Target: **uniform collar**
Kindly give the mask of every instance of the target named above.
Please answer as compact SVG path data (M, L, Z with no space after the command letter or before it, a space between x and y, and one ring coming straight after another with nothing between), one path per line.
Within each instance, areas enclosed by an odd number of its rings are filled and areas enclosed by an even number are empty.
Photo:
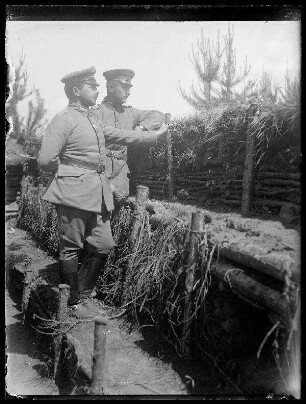
M92 116L91 111L89 108L84 107L77 103L73 103L75 102L68 104L68 107L74 110L79 112L83 115L87 117Z
M69 107L76 110L80 112L87 113L89 112L89 109L84 107L78 103L74 102L73 102L68 105L68 107Z
M103 99L102 104L104 105L110 109L111 109L118 112L123 112L125 108L122 104L122 107L120 108L116 107L107 97L107 96Z

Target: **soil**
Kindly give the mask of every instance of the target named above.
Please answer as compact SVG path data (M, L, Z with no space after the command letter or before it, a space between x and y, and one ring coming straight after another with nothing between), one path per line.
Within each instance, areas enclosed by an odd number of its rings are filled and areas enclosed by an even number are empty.
M248 216L243 216L235 210L215 205L213 210L200 209L204 214L204 220L207 232L210 236L212 241L218 243L219 247L233 250L238 253L243 253L252 256L263 263L271 264L277 268L275 272L272 276L284 280L285 276L293 277L295 281L299 282L301 253L300 226L299 217L292 220L279 214L268 213L252 214ZM162 221L170 221L174 219L188 225L191 220L191 213L199 210L198 207L191 205L182 205L178 203L174 203L170 204L166 202L155 201L151 204L155 212L153 216Z
M45 348L38 343L37 339L31 330L22 323L22 315L19 299L5 290L5 312L6 334L6 389L7 397L42 396L40 395L59 396L58 388L55 384L49 377L48 360L48 352L44 353Z
M108 321L107 348L107 366L105 376L105 394L110 395L185 395L190 393L197 394L221 394L223 377L216 368L206 367L202 364L198 366L182 363L173 353L160 343L158 336L150 328L129 332L128 325L123 318ZM238 213L217 212L205 211L216 238L223 243L243 245L246 250L252 250L256 254L278 254L278 260L291 260L294 264L294 268L299 268L300 241L299 224L280 220L280 218L272 215L257 217L242 218ZM8 354L21 353L15 357L16 363L8 372L7 381L9 394L22 394L26 391L37 395L30 387L26 390L24 382L24 375L29 375L29 370L35 358L29 354L29 340L22 337L18 339L18 333L23 334L21 318L17 316L17 324L12 325L12 316L14 316L14 302L8 297L6 304L6 318L8 347ZM38 249L27 233L15 227L14 220L9 220L7 224L6 233L6 246L8 253L23 254L31 258L31 269L36 267L41 269L42 263L45 268L51 268L55 260L42 250ZM78 323L70 334L70 338L81 341L80 348L84 361L83 366L90 376L91 369L87 364L92 362L93 340L93 323ZM190 213L198 209L191 205L188 214L180 208L174 212L178 220L190 220ZM51 384L42 383L39 391L43 394L58 394ZM164 216L164 207L160 204L154 206L156 216ZM255 360L247 364L253 375L258 369L258 365ZM100 304L101 314L108 313L108 308ZM231 390L231 394L240 394L234 386ZM264 372L258 377L264 379ZM31 357L31 365L26 364ZM273 374L266 369L270 374L273 380ZM18 374L13 370L18 368Z

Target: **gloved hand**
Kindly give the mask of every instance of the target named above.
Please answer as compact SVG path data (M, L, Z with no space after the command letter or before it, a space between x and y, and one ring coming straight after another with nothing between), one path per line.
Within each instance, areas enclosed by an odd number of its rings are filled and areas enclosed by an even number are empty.
M162 141L166 139L166 135L169 127L169 125L164 123L165 122L162 122L161 126L156 132L157 136L159 141Z
M120 193L115 190L113 192L114 203L115 207L119 207L119 208L126 204L127 196L124 196L120 194Z

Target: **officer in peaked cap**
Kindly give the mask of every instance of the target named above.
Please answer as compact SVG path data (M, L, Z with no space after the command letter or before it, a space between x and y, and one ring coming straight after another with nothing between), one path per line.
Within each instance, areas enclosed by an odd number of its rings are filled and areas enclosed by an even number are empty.
M94 67L68 74L60 80L66 85L64 89L70 104L62 111L55 116L47 127L42 140L41 149L37 160L39 167L45 171L53 173L54 177L47 189L42 199L53 203L56 207L59 224L60 255L59 260L59 282L70 286L70 296L68 302L74 316L79 318L92 317L98 313L89 306L89 297L104 266L109 252L115 245L110 228L110 214L114 207L113 202L113 196L108 175L105 169L106 159L105 140L118 143L122 145L144 143L148 145L156 144L157 138L166 132L166 124L158 131L149 131L142 135L137 131L127 130L103 125L92 112L90 108L95 105L98 94L98 84L94 76L96 71ZM79 263L80 258L85 251L85 259Z
M61 78L61 82L65 84L70 85L78 83L91 84L96 86L100 86L99 85L95 78L96 70L94 66L93 66L86 69L80 71L76 71L66 75L65 76Z
M94 112L99 119L109 125L119 128L131 130L137 128L144 134L148 130L155 130L159 128L164 120L164 114L156 110L141 110L124 105L130 94L130 90L133 86L131 81L135 75L134 71L127 69L115 69L106 71L103 74L106 80L107 95L103 100L101 104L94 108ZM106 169L110 172L112 186L114 190L115 202L124 199L129 193L129 169L127 163L127 146L110 144L106 143L107 148Z
M104 71L103 75L107 81L109 81L114 80L124 84L130 87L132 87L132 85L131 81L135 75L134 71L127 69L112 69L114 70Z

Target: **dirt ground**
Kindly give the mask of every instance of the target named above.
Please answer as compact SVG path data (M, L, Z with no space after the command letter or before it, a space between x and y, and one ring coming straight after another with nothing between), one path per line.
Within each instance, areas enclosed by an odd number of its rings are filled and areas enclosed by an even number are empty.
M196 366L183 363L162 345L156 334L152 333L150 329L130 333L123 318L110 321L108 325L109 329L107 347L108 356L105 383L106 395L185 395L189 393L215 395L222 394L222 381L224 377L215 369L207 369L202 365ZM236 246L263 257L268 255L278 262L289 262L290 270L298 270L300 259L300 229L298 221L292 222L269 214L255 217L243 218L236 212L220 212L204 211L208 218L208 223L216 238L223 245ZM31 258L32 266L47 267L54 264L54 258L38 248L26 232L16 228L14 219L6 223L6 252L24 255ZM76 326L70 336L81 341L81 348L85 362L84 366L90 372L88 365L92 360L93 339L88 337L93 334L93 324L81 323ZM24 364L27 360L26 356L22 356L16 366L22 372L18 373L13 372L9 382L16 385L23 380L21 376L29 366ZM178 220L190 220L191 212L198 209L192 205L189 209L177 208L174 213ZM12 302L8 300L7 307L6 326L10 325L13 307ZM156 216L165 216L164 205L154 206ZM19 351L23 352L27 340L20 338L17 343ZM248 364L249 370L254 375L258 369L255 362ZM230 392L239 396L241 392L234 388ZM42 384L41 388L50 394L48 388ZM7 333L9 340L12 334ZM272 373L266 369L272 378Z
M34 334L26 327L22 323L22 315L19 299L9 294L8 290L5 290L5 312L6 334L6 392L9 397L40 396L44 395L53 396L59 395L58 389L54 382L48 376L48 358L46 354L43 354L42 348L37 342Z

